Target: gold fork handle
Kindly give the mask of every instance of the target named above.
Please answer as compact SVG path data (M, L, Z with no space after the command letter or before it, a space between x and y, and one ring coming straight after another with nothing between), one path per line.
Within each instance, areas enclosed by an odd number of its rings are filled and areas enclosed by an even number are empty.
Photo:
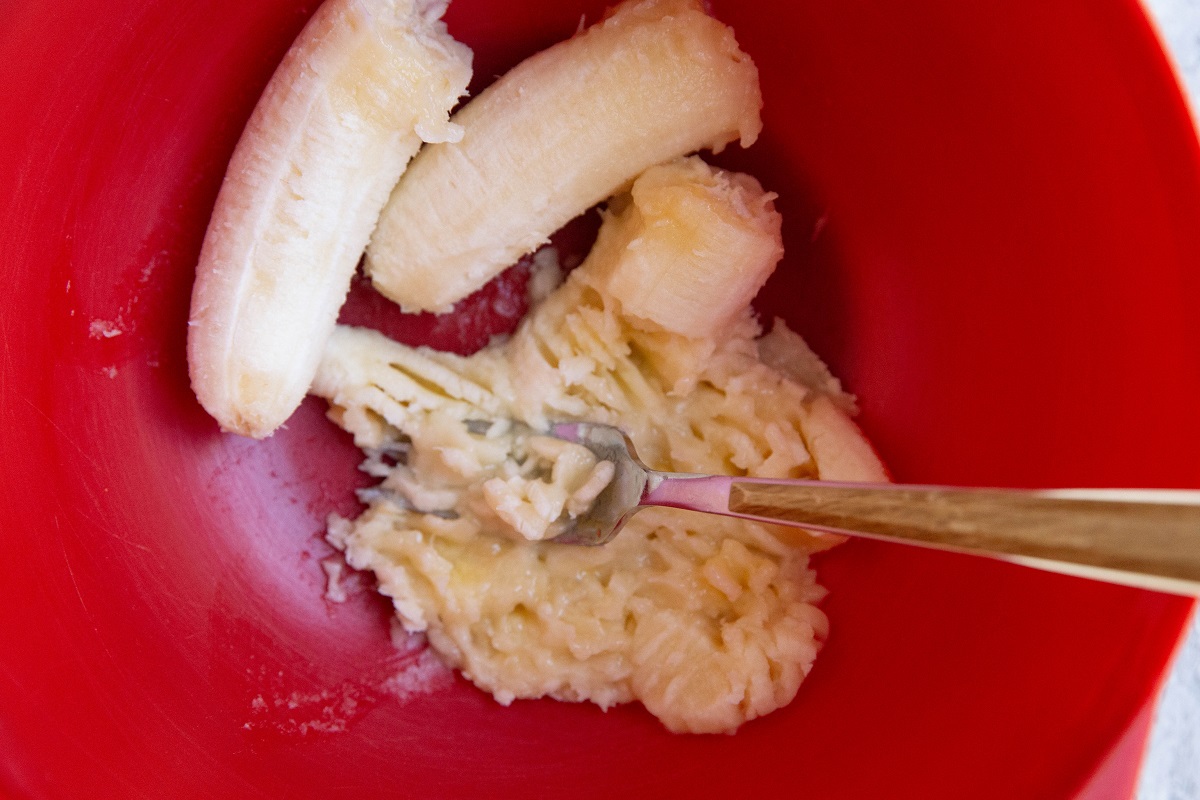
M799 482L777 483L733 479L727 507L735 515L782 522L818 529L902 541L958 551L996 556L1038 567L1179 594L1200 594L1200 492L1139 490L1068 490L1044 492L931 487L841 486Z

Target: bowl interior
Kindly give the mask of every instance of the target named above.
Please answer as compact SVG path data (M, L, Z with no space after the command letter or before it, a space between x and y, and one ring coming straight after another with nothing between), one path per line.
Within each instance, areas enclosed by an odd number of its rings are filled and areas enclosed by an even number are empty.
M672 737L642 710L524 701L504 709L460 679L438 678L419 692L396 689L422 662L388 643L388 606L357 578L344 605L324 600L325 515L354 511L357 453L310 400L282 432L262 444L220 435L189 394L183 345L192 271L224 167L261 88L316 4L310 0L112 1L100 16L87 3L17 4L0 36L3 202L0 233L11 297L0 312L4 554L0 574L9 601L0 610L0 790L39 796L432 796L558 794L592 798L640 788L660 796L741 795L746 786L830 797L1060 797L1080 789L1148 705L1192 602L977 559L856 541L818 558L834 632L794 704L727 737ZM1200 162L1185 107L1139 7L1123 0L1004 4L746 3L713 3L762 70L765 134L752 151L723 153L720 163L750 171L780 196L788 255L758 305L803 333L861 399L863 426L898 480L1005 486L1199 486L1200 323L1188 300L1200 296ZM450 31L476 49L476 90L524 56L598 17L603 2L453 0ZM1113 787L1131 785L1137 742L1108 763ZM465 335L453 326L421 328L432 339Z

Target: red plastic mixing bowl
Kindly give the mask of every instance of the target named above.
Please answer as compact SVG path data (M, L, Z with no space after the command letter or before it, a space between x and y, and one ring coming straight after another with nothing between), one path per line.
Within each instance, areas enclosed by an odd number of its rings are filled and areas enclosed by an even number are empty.
M6 3L0 31L0 268L7 289L0 310L0 788L17 797L475 797L749 796L977 798L1112 797L1129 793L1157 685L1192 603L988 561L856 541L818 558L833 634L794 704L727 737L670 736L643 710L534 701L504 709L460 679L402 699L385 684L414 658L390 647L386 605L361 585L342 606L323 599L324 515L354 510L357 454L314 402L265 444L220 435L190 395L183 354L191 273L225 164L263 84L316 3L295 0ZM714 3L762 69L766 130L752 152L727 157L779 193L789 255L760 304L804 333L862 399L862 424L900 480L986 485L1200 486L1200 314L1200 158L1176 85L1140 9L1130 0L1014 0L1004 3L733 2ZM596 2L454 0L449 26L477 51L477 84L597 15Z

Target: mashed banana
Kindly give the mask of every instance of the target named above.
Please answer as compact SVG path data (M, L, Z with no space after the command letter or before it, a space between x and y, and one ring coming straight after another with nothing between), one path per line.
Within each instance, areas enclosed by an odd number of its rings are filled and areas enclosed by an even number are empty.
M528 316L514 336L467 358L403 346L369 330L340 327L327 346L314 391L331 402L331 415L368 454L364 468L382 480L360 518L333 521L329 535L353 567L372 570L408 631L424 631L441 657L501 702L546 696L607 706L638 700L674 732L723 732L790 702L829 630L808 555L839 540L791 529L668 509L642 510L609 545L589 548L543 541L585 508L606 481L605 468L585 448L536 434L554 422L584 420L617 425L630 435L644 461L658 469L754 476L884 480L881 465L843 410L848 400L795 334L780 325L765 338L746 304L779 260L779 220L770 196L750 177L720 172L693 158L649 170L609 210L592 254Z

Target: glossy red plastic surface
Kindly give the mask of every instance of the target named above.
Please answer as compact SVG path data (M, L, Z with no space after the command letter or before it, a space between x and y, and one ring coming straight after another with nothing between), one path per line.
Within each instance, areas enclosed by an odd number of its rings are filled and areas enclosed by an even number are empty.
M1128 796L1153 695L1191 605L1187 600L903 547L856 541L819 558L833 635L794 704L727 737L671 737L645 711L523 701L506 710L460 680L402 701L385 684L413 659L390 648L386 605L360 584L343 606L323 600L324 515L354 510L356 452L310 400L283 432L262 444L221 435L192 399L185 376L184 330L193 265L228 156L263 84L316 3L311 0L10 2L0 24L0 434L0 791L15 797L691 797L794 796L829 798L1040 798ZM764 313L786 315L861 396L864 426L899 480L989 485L1200 486L1200 270L1200 161L1177 89L1143 16L1130 0L1013 0L1009 2L717 2L762 70L766 131L753 151L727 155L779 193L789 255L761 301ZM599 2L454 0L450 27L477 50L477 84L597 15Z

